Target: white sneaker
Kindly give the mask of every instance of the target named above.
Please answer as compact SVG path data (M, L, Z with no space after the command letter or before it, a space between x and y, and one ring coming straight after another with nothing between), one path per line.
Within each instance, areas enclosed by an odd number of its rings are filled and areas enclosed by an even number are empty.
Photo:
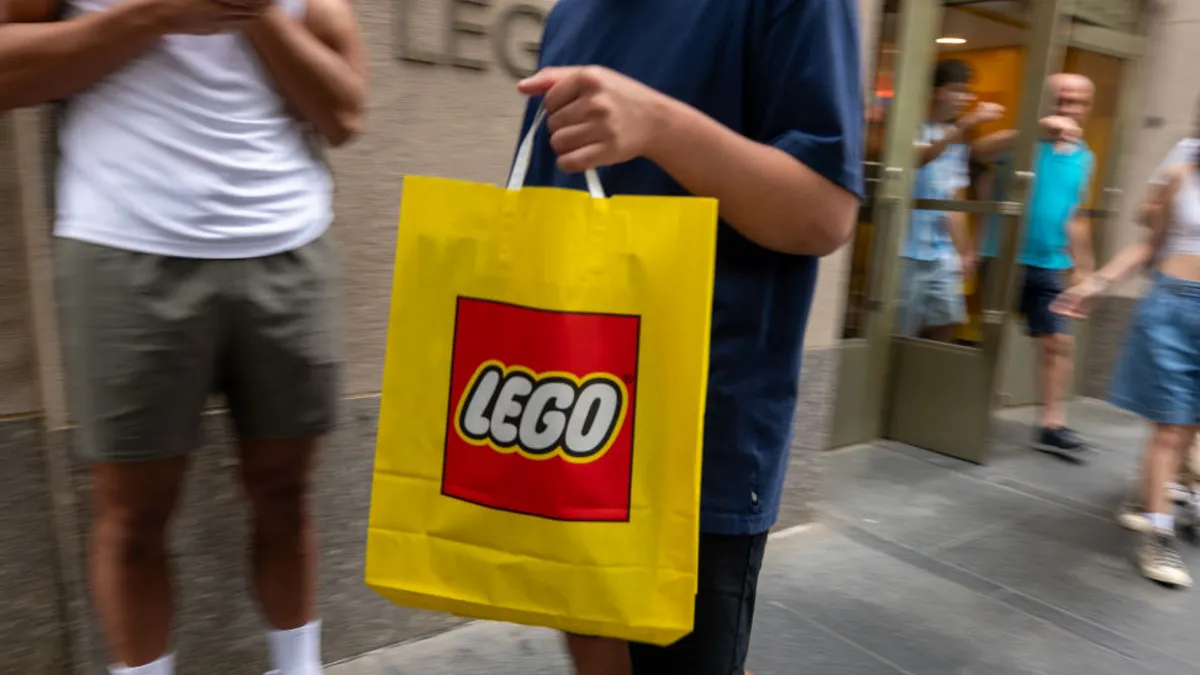
M1168 483L1167 488L1169 498L1176 506L1183 506L1189 502L1191 495L1189 490L1179 483Z
M1143 507L1138 503L1132 500L1126 499L1120 506L1116 514L1116 519L1119 524L1126 529L1137 532L1147 532L1151 530L1150 522L1146 515Z
M1136 556L1138 566L1144 577L1161 584L1175 588L1191 588L1192 578L1185 566L1176 546L1174 533L1158 530L1147 532L1138 548Z

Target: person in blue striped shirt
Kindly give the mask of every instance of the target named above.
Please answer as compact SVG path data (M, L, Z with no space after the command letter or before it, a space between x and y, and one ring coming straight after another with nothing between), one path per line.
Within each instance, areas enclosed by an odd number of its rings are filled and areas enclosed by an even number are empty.
M942 341L952 341L954 328L967 320L963 285L964 271L973 267L973 254L968 244L965 213L914 209L902 253L903 276L897 306L897 333L913 337L920 336ZM957 59L939 62L935 71L928 119L922 126L916 142L919 165L914 178L914 199L965 199L965 190L969 186L967 137L978 124L998 119L1004 114L1004 107L991 103L982 103L973 110L963 114L975 98L969 89L972 73L968 64Z

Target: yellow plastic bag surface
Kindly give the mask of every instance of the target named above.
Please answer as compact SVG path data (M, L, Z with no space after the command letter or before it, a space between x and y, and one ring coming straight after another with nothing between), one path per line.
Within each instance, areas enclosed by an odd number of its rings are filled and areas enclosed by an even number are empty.
M370 587L397 604L480 618L551 627L577 633L667 644L692 631L696 584L701 454L717 219L716 201L696 198L618 197L599 200L584 192L550 188L509 189L446 179L408 177L404 183L367 549L366 580Z

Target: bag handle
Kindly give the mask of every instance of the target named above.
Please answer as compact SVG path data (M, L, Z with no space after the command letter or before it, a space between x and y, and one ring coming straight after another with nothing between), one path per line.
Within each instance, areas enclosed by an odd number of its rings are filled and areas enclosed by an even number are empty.
M523 187L532 159L533 146L537 132L544 122L546 115L546 109L540 105L529 129L520 144L517 153L507 185L508 190L518 190ZM597 173L594 169L587 169L584 174L591 197L603 200L606 196Z

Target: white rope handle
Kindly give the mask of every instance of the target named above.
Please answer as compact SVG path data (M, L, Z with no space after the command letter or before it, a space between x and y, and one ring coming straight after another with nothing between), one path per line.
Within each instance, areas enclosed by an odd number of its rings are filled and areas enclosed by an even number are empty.
M517 153L507 185L508 190L518 190L523 187L532 159L534 141L538 130L544 122L546 115L545 108L539 107L530 127L520 144ZM606 196L597 173L594 169L589 169L584 172L589 193L593 198L602 199Z

